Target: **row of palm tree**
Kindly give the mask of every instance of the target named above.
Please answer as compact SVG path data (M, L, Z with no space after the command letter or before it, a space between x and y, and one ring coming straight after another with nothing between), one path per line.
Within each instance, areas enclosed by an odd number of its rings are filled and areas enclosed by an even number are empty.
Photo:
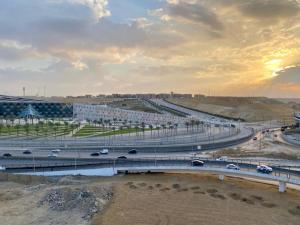
M141 130L144 138L145 134L146 128L151 131L150 132L151 138L153 135L153 131L157 131L157 135L158 137L162 135L167 136L176 136L178 133L178 126L180 126L176 123L168 122L166 124L154 125L147 125L143 122L123 120L115 118L111 119L104 119L100 118L99 120L87 120L90 126L98 127L102 127L103 131L119 129L120 130L134 128L136 132L135 132L137 137ZM196 132L203 131L204 127L204 123L198 120L190 120L185 123L186 131L188 133L194 133Z
M60 122L54 122L49 120L47 121L39 121L38 123L34 124L28 123L26 120L24 125L21 125L21 123L15 124L6 124L0 123L0 135L2 135L4 129L8 131L8 135L17 134L15 135L20 136L20 131L25 131L27 137L31 133L35 133L36 136L43 135L48 136L50 131L52 130L54 132L51 132L56 137L61 126L63 125L62 131L65 136L69 130L72 130L72 133L78 126L78 124L71 124L65 121L63 124Z

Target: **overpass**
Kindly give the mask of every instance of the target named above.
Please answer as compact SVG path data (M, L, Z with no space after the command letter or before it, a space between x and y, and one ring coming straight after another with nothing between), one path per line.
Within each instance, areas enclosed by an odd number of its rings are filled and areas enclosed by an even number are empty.
M271 165L273 168L273 174L262 174L256 172L256 166L261 163L257 161L253 161L231 160L226 162L206 159L202 159L206 164L202 167L191 166L191 157L156 157L154 158L131 158L125 159L107 158L89 159L83 158L79 159L61 158L54 159L40 158L33 159L27 158L5 159L0 159L1 165L7 167L7 172L14 173L27 173L37 175L41 175L55 173L62 175L74 175L78 174L85 175L91 175L90 171L95 171L98 169L111 169L115 174L120 173L164 172L201 172L217 174L222 181L225 176L232 176L250 178L261 180L274 181L279 183L279 192L284 192L286 189L286 184L296 185L300 186L300 170L288 168L285 166L275 165ZM226 164L233 163L239 165L240 169L239 171L226 169ZM102 174L92 173L92 175L100 175Z
M156 166L144 167L119 167L115 168L115 174L122 173L134 173L157 172L202 172L214 174L218 174L221 181L223 181L225 176L230 176L246 178L250 178L260 180L278 182L279 192L286 192L286 185L289 184L300 186L300 177L296 178L292 178L288 176L274 175L258 173L253 171L233 170L228 169L224 168L208 167L182 166Z

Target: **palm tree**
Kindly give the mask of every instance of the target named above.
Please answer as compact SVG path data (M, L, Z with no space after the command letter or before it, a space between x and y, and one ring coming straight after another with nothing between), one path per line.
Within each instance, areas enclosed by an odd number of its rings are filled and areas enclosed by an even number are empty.
M55 126L53 127L55 138L56 140L56 136L58 128L59 127Z
M198 120L196 121L195 122L197 129L198 132L199 130L200 121Z
M38 124L35 125L36 136L38 136L39 131L39 127L40 128Z
M191 122L190 122L192 133L193 131L193 129L195 124L195 120L191 120Z
M17 136L19 136L19 133L21 126L22 125L18 124L15 126L17 132Z
M145 123L143 121L141 124L143 135L143 140L145 136L144 137L145 127Z
M4 127L2 123L0 123L0 136L1 136L3 128Z
M151 133L151 139L152 137L153 125L150 124L149 126Z
M24 126L26 134L26 137L30 136L29 135L30 127L28 123L27 122Z
M11 135L11 125L10 124L6 124L8 125L6 126L8 130L9 135Z
M189 129L189 125L190 125L188 121L184 123L186 124L185 125L187 129L187 134Z
M138 136L138 129L139 129L138 125L135 125L136 137Z

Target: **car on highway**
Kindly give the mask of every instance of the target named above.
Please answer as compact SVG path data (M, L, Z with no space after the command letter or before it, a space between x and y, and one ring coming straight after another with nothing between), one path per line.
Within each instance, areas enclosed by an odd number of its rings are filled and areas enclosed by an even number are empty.
M127 159L127 157L125 156L120 156L116 159Z
M61 150L59 149L55 149L50 152L55 153L57 154L61 152Z
M222 156L218 158L217 157L216 161L228 161L228 157L226 156Z
M6 167L2 166L0 166L0 171L5 171L6 169Z
M3 156L4 157L12 157L12 154L8 153L4 153Z
M23 150L23 154L28 155L33 153L29 150L25 150L24 152Z
M94 152L89 155L95 157L100 155L100 153L96 152Z
M128 154L137 154L137 150L133 149L132 149L128 151Z
M49 158L57 158L58 156L58 154L57 154L51 153L53 154L49 154L48 157Z
M253 140L256 141L257 139L257 137L254 137Z
M260 165L258 166L257 166L256 170L258 171L256 172L264 173L268 174L273 172L273 169L271 167L264 165Z
M240 167L234 164L228 164L226 167L226 169L236 170L240 170Z
M109 150L107 149L102 149L100 152L100 154L108 154L109 152Z
M192 162L192 166L199 166L197 167L201 166L204 166L205 163L203 161L199 160L192 160L191 164Z

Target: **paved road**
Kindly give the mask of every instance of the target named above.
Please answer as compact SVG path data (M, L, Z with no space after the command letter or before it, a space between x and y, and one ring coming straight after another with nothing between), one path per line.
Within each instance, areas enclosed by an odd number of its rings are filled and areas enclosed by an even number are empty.
M151 157L143 158L135 158L133 156L126 159L107 158L91 159L78 159L62 158L56 159L38 158L32 159L28 158L24 158L8 159L0 158L0 165L5 166L8 172L32 172L33 170L38 171L55 171L75 169L101 168L118 167L127 167L150 166L148 167L157 166L190 166L192 158L191 156L187 157L163 157L149 158ZM240 166L241 170L245 171L249 171L253 172L256 171L256 167L259 162L252 161L233 160L225 162L207 159L202 159L205 163L205 167L212 167L225 168L227 164L232 163ZM289 177L296 177L300 178L300 170L287 169L276 165L273 169L274 170L273 175Z

